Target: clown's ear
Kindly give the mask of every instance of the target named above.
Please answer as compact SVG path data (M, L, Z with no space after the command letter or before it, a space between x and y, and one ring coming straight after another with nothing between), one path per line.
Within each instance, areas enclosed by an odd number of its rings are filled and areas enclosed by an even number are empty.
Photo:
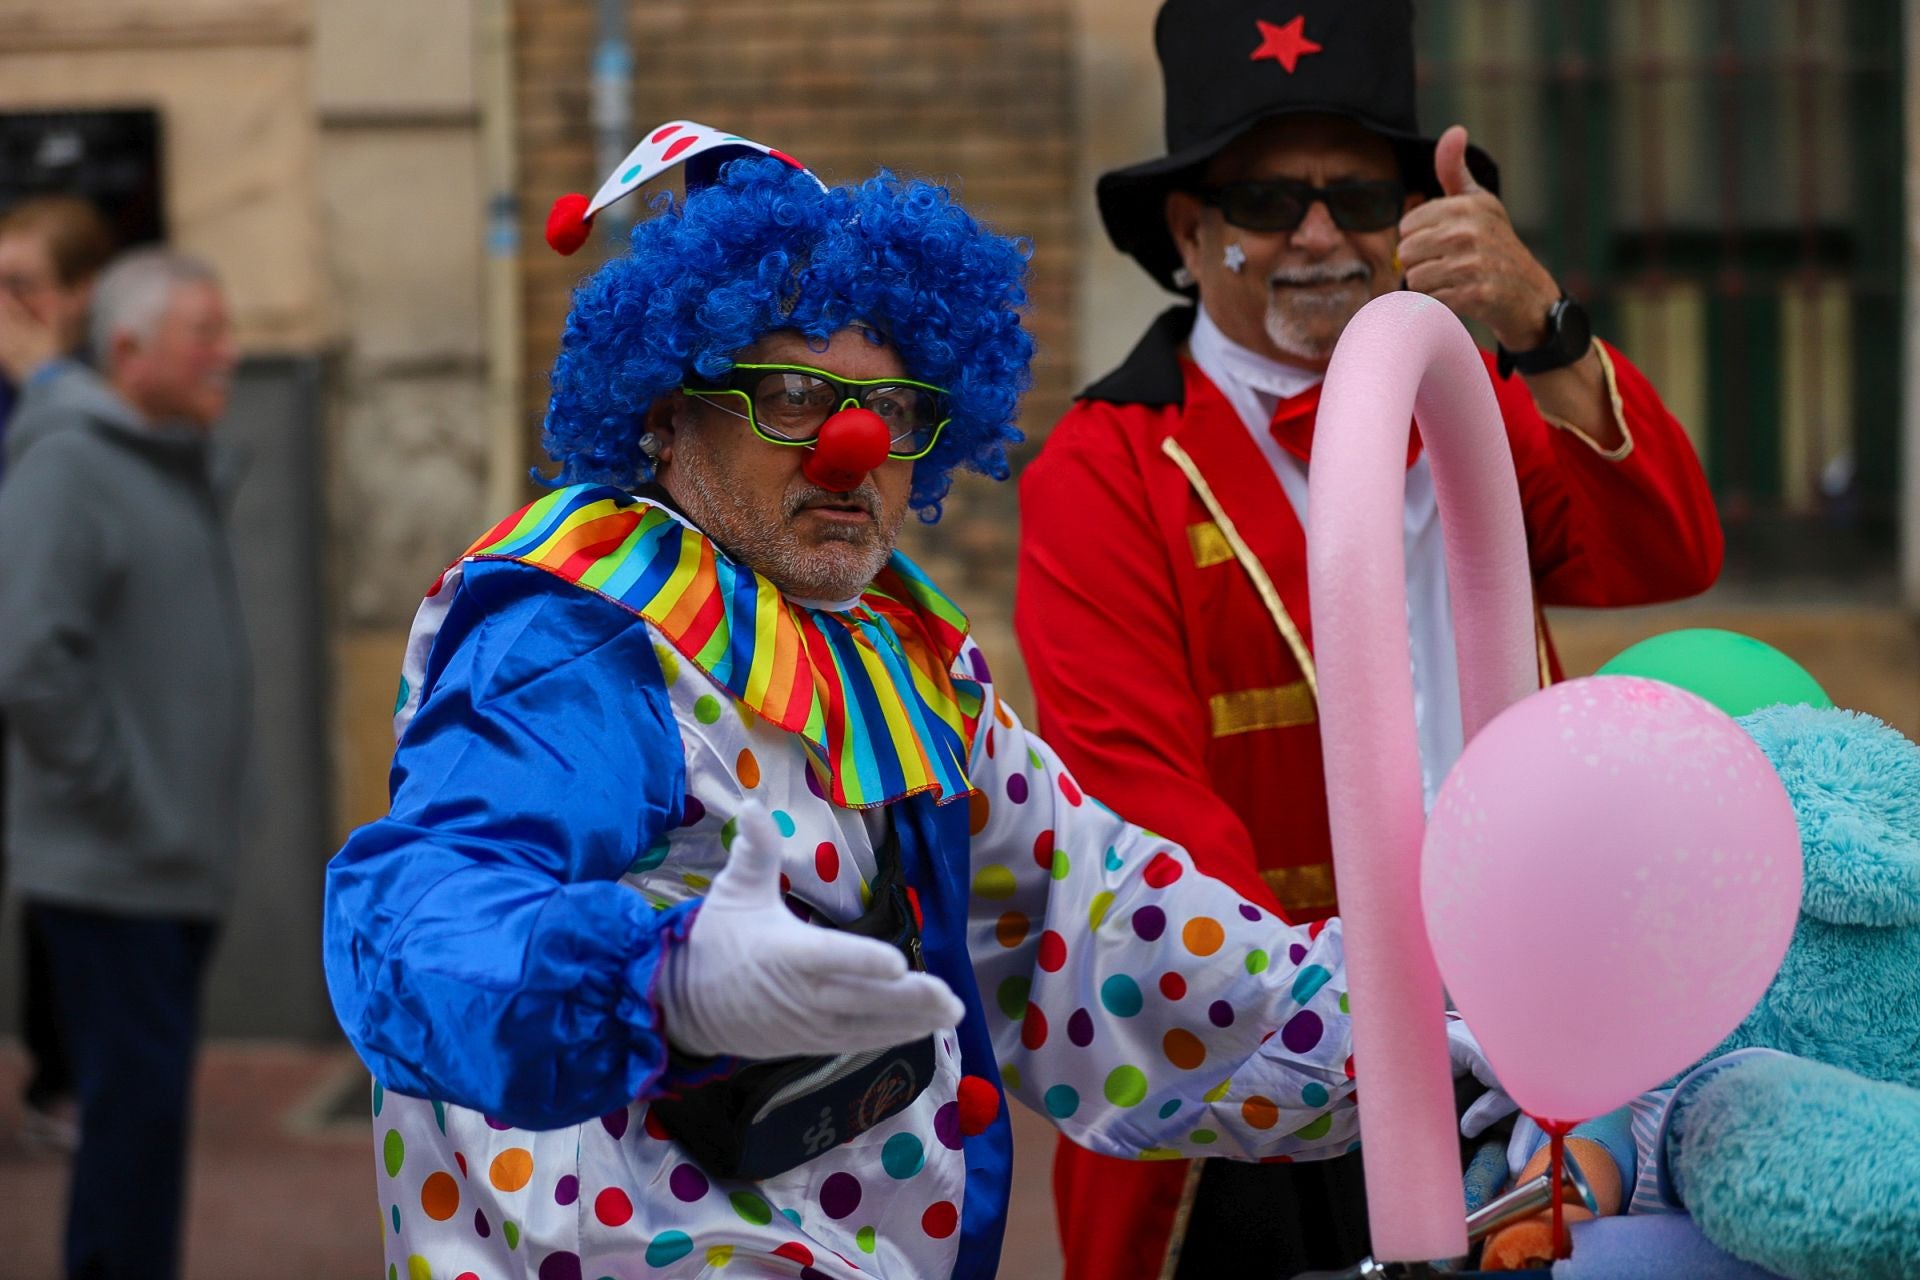
M565 256L577 251L588 238L595 215L603 208L682 165L686 192L717 182L721 168L730 160L751 155L772 156L820 181L796 159L777 149L691 121L677 120L655 127L625 158L590 200L580 193L568 193L556 199L547 219L546 238L551 247Z

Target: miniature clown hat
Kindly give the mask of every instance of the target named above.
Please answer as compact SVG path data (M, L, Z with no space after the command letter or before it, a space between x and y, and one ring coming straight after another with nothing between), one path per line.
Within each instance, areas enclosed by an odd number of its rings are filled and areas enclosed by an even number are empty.
M565 256L577 251L588 237L594 216L602 209L680 164L686 164L685 181L688 192L716 181L724 163L754 153L774 157L820 181L796 159L772 147L692 121L677 120L656 127L625 158L590 201L582 194L572 192L556 199L545 226L548 245Z

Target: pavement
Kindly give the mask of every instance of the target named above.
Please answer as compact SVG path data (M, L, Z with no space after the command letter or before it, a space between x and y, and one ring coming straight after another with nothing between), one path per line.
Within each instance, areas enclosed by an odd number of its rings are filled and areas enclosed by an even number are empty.
M374 1194L375 1168L364 1071L345 1047L218 1041L203 1052L197 1083L184 1280L382 1280L381 1222ZM0 1041L0 1280L57 1280L69 1161L61 1157L21 1149L19 1093L27 1071L17 1041ZM1016 1172L1001 1280L1059 1280L1061 1272L1048 1184L1053 1133L1041 1119L1015 1107Z

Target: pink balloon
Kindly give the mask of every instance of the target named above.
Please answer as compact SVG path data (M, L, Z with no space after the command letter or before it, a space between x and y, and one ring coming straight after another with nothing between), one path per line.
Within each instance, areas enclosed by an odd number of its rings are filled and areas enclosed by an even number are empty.
M1578 1121L1610 1111L1695 1061L1740 1024L1771 982L1794 932L1801 896L1801 842L1791 801L1765 755L1732 719L1702 699L1677 687L1639 677L1603 676L1575 680L1538 692L1505 711L1470 742L1440 789L1424 838L1421 891L1429 938L1447 986L1509 1093L1534 1117Z
M1308 558L1331 835L1346 946L1372 1243L1377 1260L1414 1261L1463 1255L1467 1245L1441 980L1426 942L1418 892L1423 813L1407 628L1403 527L1409 423L1417 416L1433 475L1445 543L1467 737L1536 686L1531 585L1522 512L1507 438L1484 364L1463 326L1441 302L1404 291L1373 300L1349 323L1332 357L1321 400L1309 485Z

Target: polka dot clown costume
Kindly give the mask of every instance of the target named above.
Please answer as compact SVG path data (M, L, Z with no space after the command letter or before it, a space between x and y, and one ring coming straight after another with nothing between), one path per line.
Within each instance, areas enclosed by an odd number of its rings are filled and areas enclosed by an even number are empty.
M545 437L565 484L480 537L423 601L404 660L390 814L355 833L328 868L326 970L339 1020L371 1071L381 1221L389 1280L694 1276L985 1277L995 1273L1009 1189L1009 1093L1094 1150L1148 1160L1177 1153L1308 1159L1348 1151L1357 1137L1339 921L1292 928L1195 870L1187 854L1096 802L1002 702L960 610L898 552L857 598L829 605L792 599L701 531L658 489L639 429L647 405L690 378L722 376L738 351L774 329L822 337L858 323L889 335L910 377L951 391L951 419L912 471L912 505L934 518L955 464L1000 475L1032 343L1019 327L1025 247L984 230L939 188L887 177L829 190L780 156L737 160L633 231L630 248L580 287L557 366ZM777 862L782 902L822 939L870 910L894 859L915 921L913 979L940 988L926 1076L853 1124L810 1129L807 1159L758 1180L702 1166L676 1134L669 1105L757 1067L739 1052L695 1058L677 1030L707 1006L669 1000L746 848ZM758 990L778 929L743 934L721 961L742 992ZM794 985L783 1009L739 1009L829 1042L836 1014L813 1012L811 984Z

